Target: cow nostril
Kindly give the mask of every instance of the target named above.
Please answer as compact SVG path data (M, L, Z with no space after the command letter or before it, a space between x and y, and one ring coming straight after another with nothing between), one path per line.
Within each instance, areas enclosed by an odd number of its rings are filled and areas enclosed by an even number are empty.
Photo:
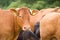
M23 28L26 29L26 27Z
M23 30L31 30L30 27L23 27Z
M20 15L19 17L21 17Z

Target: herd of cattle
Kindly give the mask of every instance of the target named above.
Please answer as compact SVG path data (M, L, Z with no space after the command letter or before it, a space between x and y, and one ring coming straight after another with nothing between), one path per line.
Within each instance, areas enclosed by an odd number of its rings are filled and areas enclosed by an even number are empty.
M58 7L54 8L50 8L38 10L32 10L27 7L24 7L15 9L12 8L8 10L6 10L0 9L0 40L60 40L60 8Z

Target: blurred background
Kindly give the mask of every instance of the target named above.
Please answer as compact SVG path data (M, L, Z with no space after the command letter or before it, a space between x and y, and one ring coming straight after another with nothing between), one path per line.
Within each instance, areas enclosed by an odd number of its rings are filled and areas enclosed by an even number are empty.
M0 0L0 8L7 9L12 8L16 8L25 7L23 6L31 8L32 9L38 9L39 10L45 8L49 8L60 7L60 0Z

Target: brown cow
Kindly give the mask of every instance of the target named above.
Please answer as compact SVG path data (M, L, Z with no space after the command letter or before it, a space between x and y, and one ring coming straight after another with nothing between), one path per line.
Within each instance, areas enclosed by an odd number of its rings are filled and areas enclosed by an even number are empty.
M46 14L42 19L41 21L40 19L40 33L41 39L39 40L60 40L60 30L59 32L60 28L60 13L54 12L53 12Z
M33 40L34 39L34 40L37 40L38 39L39 40L39 38L37 38L37 36L31 30L31 28L30 28L30 17L29 14L30 14L30 12L29 9L26 8L20 8L19 13L16 12L16 10L13 9L10 9L12 13L12 12L16 14L16 16L19 16L16 18L21 17L22 18L22 26L20 22L19 19L17 20L17 24L19 24L20 27L22 28L23 31L21 33L19 33L18 40L26 40L29 39L30 40L30 39ZM30 37L34 38L32 39ZM17 13L17 14L16 13Z
M21 29L21 27L19 27L18 23L17 25L17 20L21 23L20 26L22 23L22 19L18 16L17 16L14 14L11 13L14 11L8 10L6 10L0 9L0 40L15 40L16 36L17 36ZM16 12L17 11L14 12L15 14Z

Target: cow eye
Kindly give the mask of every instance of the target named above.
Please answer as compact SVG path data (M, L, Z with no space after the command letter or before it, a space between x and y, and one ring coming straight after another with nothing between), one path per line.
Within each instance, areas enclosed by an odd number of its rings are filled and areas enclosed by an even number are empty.
M21 18L22 18L22 16L18 16Z

